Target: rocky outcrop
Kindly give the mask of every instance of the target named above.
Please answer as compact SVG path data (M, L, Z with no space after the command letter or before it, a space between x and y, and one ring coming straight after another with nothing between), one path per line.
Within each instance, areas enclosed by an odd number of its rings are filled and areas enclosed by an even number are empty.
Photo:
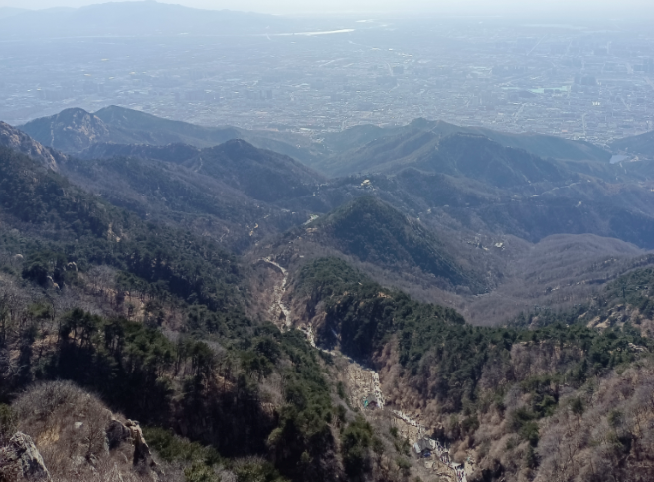
M115 419L112 419L106 429L106 436L108 445L110 449L114 449L120 446L121 444L129 442L131 443L131 431L121 422Z
M152 457L152 455L143 435L142 429L137 421L127 420L125 424L114 418L109 424L106 429L107 441L110 449L116 448L123 443L129 442L134 446L133 465L136 467L149 470L151 473L160 475L161 472Z
M50 117L41 118L31 121L19 128L45 145L67 153L76 153L98 142L108 142L114 140L109 129L101 119L79 108L70 108Z
M48 168L55 171L58 171L57 157L61 158L62 154L55 153L30 137L26 134L10 125L0 121L0 145L5 146L25 154L39 162Z
M1 450L0 458L3 466L2 471L11 473L18 481L21 477L29 481L50 481L51 477L45 465L42 457L35 445L31 437L21 432L17 432L10 440L9 445Z
M132 440L134 447L134 466L142 464L152 469L155 469L157 465L152 458L151 452L143 436L142 430L137 422L128 420L125 425L130 431Z

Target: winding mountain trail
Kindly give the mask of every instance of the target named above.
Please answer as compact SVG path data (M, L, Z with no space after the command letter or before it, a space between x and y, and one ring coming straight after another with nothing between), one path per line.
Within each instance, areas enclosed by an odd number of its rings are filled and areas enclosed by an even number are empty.
M290 309L283 303L283 297L286 292L288 280L288 270L267 257L259 260L274 266L283 274L282 282L274 288L273 302L269 312L280 321L283 315L284 321L279 329L288 330L293 326ZM432 451L436 453L441 463L453 471L456 482L467 482L465 464L458 464L450 459L448 449L438 441L432 441L434 446ZM377 409L384 410L385 398L383 393L379 375L376 371L364 367L348 358L352 370L360 374L365 373L370 375L369 383L365 384L371 388L377 400ZM426 437L427 428L402 411L391 409L391 413L400 421L416 429L417 433L410 442L414 444ZM313 326L309 324L305 329L301 329L305 334L311 346L333 356L335 353L316 346ZM425 462L429 464L434 462Z

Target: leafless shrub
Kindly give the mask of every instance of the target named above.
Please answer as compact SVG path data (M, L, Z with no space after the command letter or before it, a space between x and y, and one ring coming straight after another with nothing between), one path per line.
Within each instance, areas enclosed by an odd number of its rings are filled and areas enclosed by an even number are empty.
M87 393L70 381L55 381L35 385L19 397L13 406L18 422L18 429L32 436L43 457L46 464L52 474L67 474L72 470L77 473L84 468L92 467L108 455L108 447L106 443L105 429L112 415L97 398Z

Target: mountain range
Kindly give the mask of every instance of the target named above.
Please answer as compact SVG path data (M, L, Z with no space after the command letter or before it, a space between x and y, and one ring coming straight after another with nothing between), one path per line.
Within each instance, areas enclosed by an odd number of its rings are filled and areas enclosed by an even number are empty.
M112 2L75 8L53 8L38 10L5 9L0 17L0 38L33 38L99 36L132 36L136 30L143 36L182 35L208 35L212 36L245 35L287 32L295 26L295 22L275 16L224 10L220 11L194 9L182 6L151 1L123 2Z
M504 133L482 128L459 127L442 121L428 121L424 119L416 119L409 125L396 128L382 128L375 126L357 126L338 133L326 134L324 144L332 155L312 166L330 175L345 175L355 172L365 172L373 168L378 169L380 165L387 169L413 162L417 158L425 155L434 150L442 138L455 134L471 134L485 137L505 147L521 149L543 158L608 162L611 157L610 153L589 143L581 141L573 141L555 137L531 133L519 134Z
M433 457L446 445L452 463L461 463L470 481L575 479L575 474L603 472L618 480L645 480L652 454L649 395L654 379L650 356L653 346L654 181L651 161L610 164L610 152L586 143L533 134L516 135L422 120L397 128L361 126L312 140L285 133L196 126L118 107L108 107L92 114L76 108L16 128L0 122L0 455L13 462L18 445L43 454L40 467L61 480L84 477L151 479L164 473L173 480L380 481L430 480L435 470L456 478L457 471ZM0 480L14 477L5 470L24 470L14 463L0 464ZM95 441L79 457L78 432ZM554 447L570 448L562 458Z

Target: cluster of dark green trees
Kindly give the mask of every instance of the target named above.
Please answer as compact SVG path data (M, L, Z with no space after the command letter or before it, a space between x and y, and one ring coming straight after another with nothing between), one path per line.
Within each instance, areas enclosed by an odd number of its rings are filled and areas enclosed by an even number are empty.
M270 455L271 464L244 470L243 480L273 480L282 476L299 481L318 474L326 456L334 457L337 450L330 426L336 412L331 400L332 388L324 376L323 363L299 332L282 334L272 325L256 325L245 315L246 289L239 261L210 240L165 225L152 223L80 190L63 177L10 150L0 148L0 207L7 222L0 234L0 259L4 273L35 297L15 328L6 332L4 320L12 318L11 300L0 299L3 334L0 350L20 349L20 372L2 371L1 401L8 402L20 388L39 379L70 379L100 394L109 405L146 425L181 434L217 450L225 458L254 454ZM142 323L92 314L78 307L66 313L53 313L53 300L75 290L83 291L91 268L103 265L112 267L118 273L111 287L116 297L138 293L147 301L145 308L154 323ZM158 330L156 319L170 306L183 314L181 330L171 339ZM260 380L277 373L283 405L266 411L266 395L259 387ZM189 471L189 481L202 471L202 467ZM206 456L207 464L215 464L216 457Z
M399 348L400 362L414 387L427 399L437 399L445 410L454 413L483 402L479 381L495 373L497 396L503 395L505 388L516 382L526 382L525 390L537 393L536 403L552 404L543 387L534 389L528 380L521 379L512 360L512 349L520 344L538 356L560 351L566 354L549 375L554 380L580 385L589 377L635 360L639 355L630 348L630 344L653 350L654 344L631 325L602 331L586 327L584 323L565 324L566 318L555 319L543 328L504 327L492 328L470 326L452 309L418 302L401 292L386 289L354 270L341 260L333 258L322 258L307 264L297 277L297 291L309 299L312 307L323 301L326 318L319 335L322 343L329 346L339 343L344 353L366 364L374 364L374 358L390 340L396 341ZM535 408L535 414L542 416L550 412L545 408Z
M419 223L411 219L387 203L371 196L363 196L341 206L328 215L313 222L311 226L319 229L324 237L341 251L355 256L361 260L394 269L409 271L417 269L439 278L445 286L467 286L473 291L483 291L484 287L478 281L474 274L464 269L445 253L442 243Z

